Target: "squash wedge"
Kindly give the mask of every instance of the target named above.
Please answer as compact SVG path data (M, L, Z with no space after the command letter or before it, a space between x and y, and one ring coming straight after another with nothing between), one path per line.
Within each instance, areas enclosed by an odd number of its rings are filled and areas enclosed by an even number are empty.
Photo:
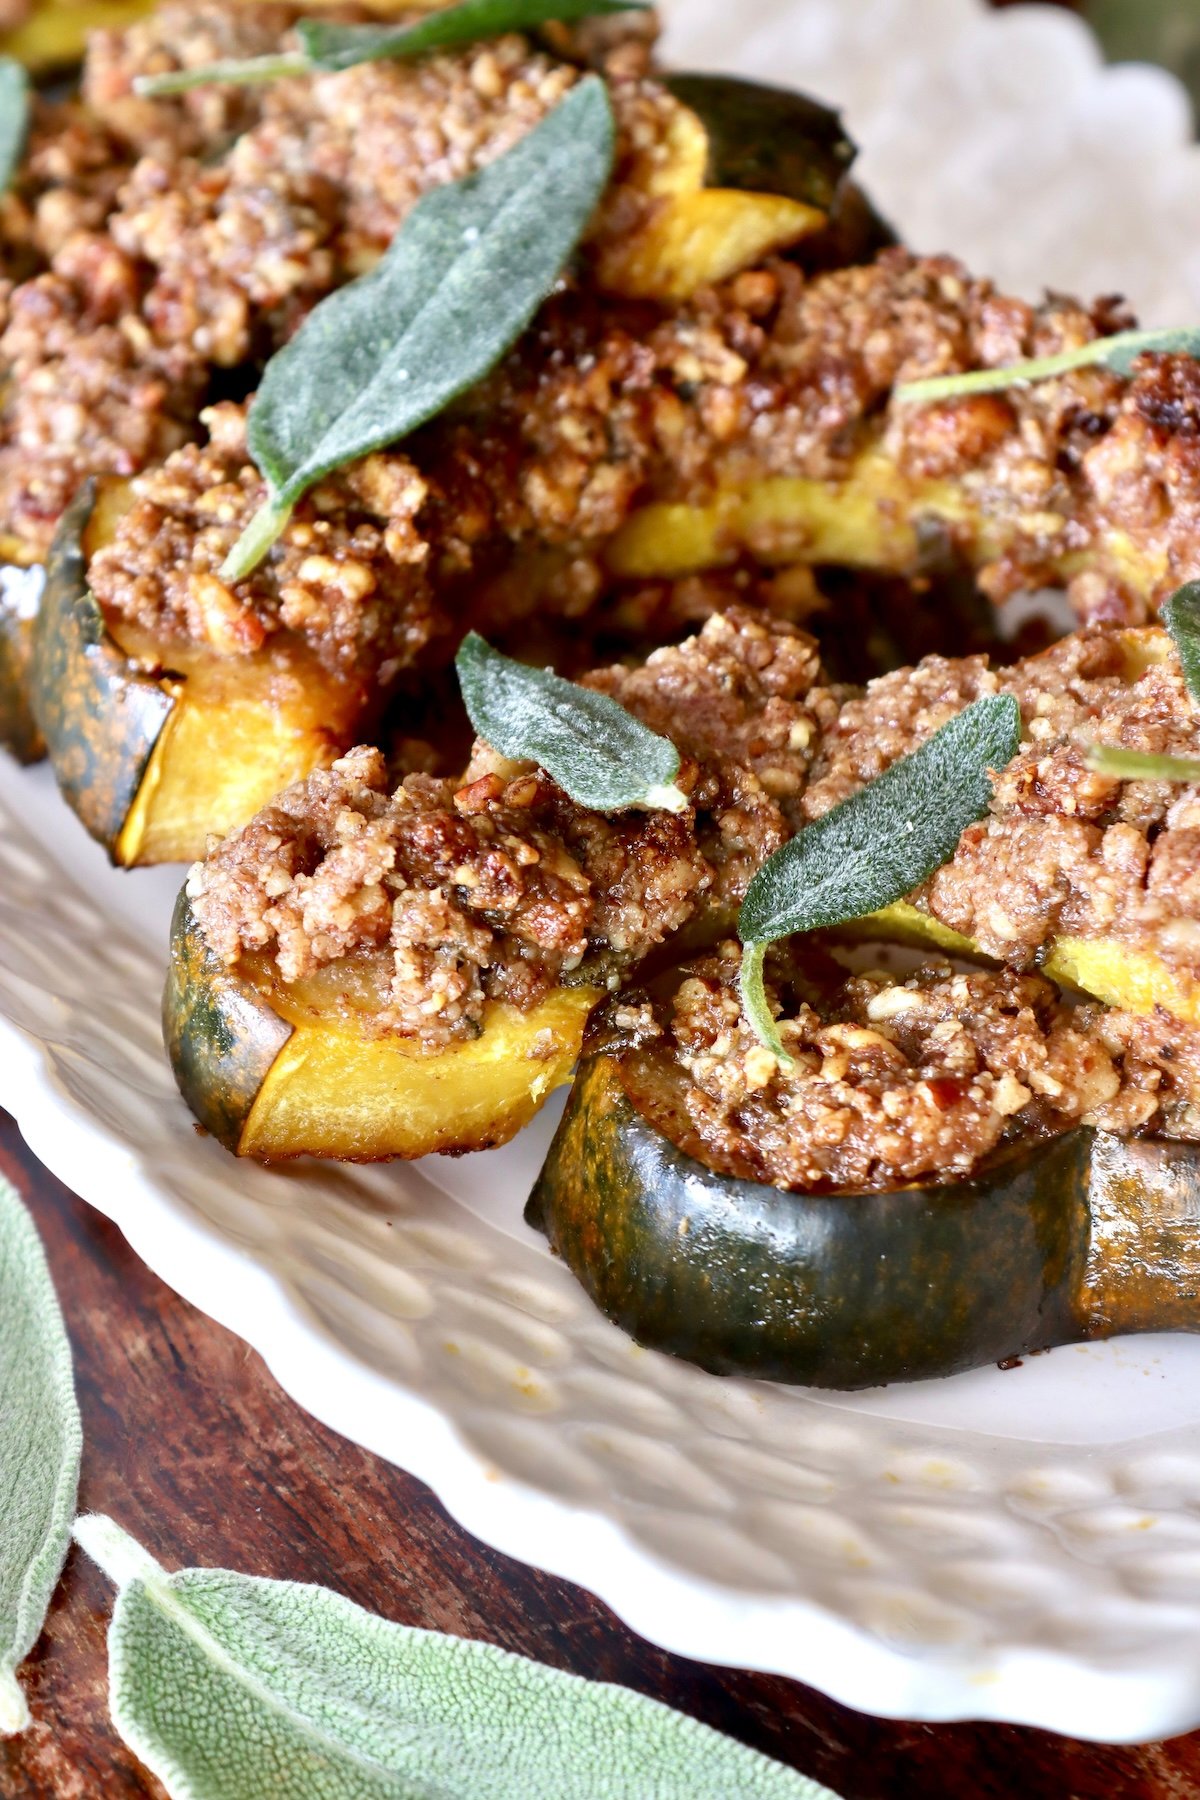
M804 1195L714 1172L674 1142L631 1059L599 1054L586 1058L526 1211L527 1221L543 1231L602 1311L638 1342L697 1363L710 1371L845 1389L949 1374L1048 1347L1141 1331L1200 1329L1200 1148L1166 1140L1129 1141L1082 1127L1009 1154L967 1182L850 1195Z
M836 113L800 95L727 76L668 76L666 86L680 104L663 142L644 156L627 180L649 202L644 218L631 229L618 232L599 245L595 269L601 287L628 297L673 302L685 300L699 288L726 279L761 262L764 257L821 234L844 219L843 188L854 151Z
M208 836L242 824L280 790L344 748L368 711L369 694L362 683L331 675L299 648L282 637L253 658L217 658L187 647L115 639L86 583L87 560L111 525L115 503L110 494L97 503L89 484L64 514L50 552L45 589L33 629L29 682L30 702L63 796L117 866L193 860L203 854Z
M258 985L243 972L225 970L203 940L185 892L174 910L170 969L163 1001L164 1038L180 1092L202 1124L236 1154L272 1161L310 1155L360 1162L489 1148L507 1142L532 1117L550 1092L570 1079L597 990L584 987L559 989L526 1014L499 1002L488 1009L480 1036L435 1052L423 1052L408 1039L369 1037L355 1027L353 1006L338 1002L329 983L301 996L262 976Z

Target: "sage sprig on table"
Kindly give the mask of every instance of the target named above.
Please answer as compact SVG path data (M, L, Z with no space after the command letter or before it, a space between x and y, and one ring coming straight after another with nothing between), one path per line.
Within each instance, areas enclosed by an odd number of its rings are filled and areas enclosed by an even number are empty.
M519 663L492 649L482 637L472 631L458 650L456 667L466 709L476 732L505 757L537 762L573 800L596 811L611 812L637 806L681 812L689 803L675 782L680 766L680 756L671 741L653 732L610 697L575 684L549 671Z
M795 835L765 862L751 881L739 914L738 929L744 948L741 987L746 1016L762 1042L777 1055L787 1059L763 989L763 958L767 945L791 934L836 926L867 915L902 898L952 857L964 830L986 813L991 795L991 776L1010 763L1020 743L1020 710L1013 695L1001 694L981 698L952 718L915 751Z
M435 189L415 204L377 268L326 298L268 364L248 417L249 452L267 483L268 497L232 550L222 570L223 579L234 582L253 570L286 525L292 508L309 487L332 470L402 438L487 374L521 333L558 277L604 190L612 163L615 125L605 83L592 75L579 83L539 124L498 160L462 181Z
M7 190L13 181L23 153L28 131L30 111L30 93L28 77L22 65L7 57L0 57L0 195Z
M425 1800L696 1800L697 1796L737 1795L740 1800L836 1800L827 1790L692 1719L621 1687L591 1682L484 1644L390 1623L324 1588L195 1567L169 1574L110 1519L89 1515L76 1523L77 1540L119 1586L109 1636L111 1710L116 1729L177 1800Z
M0 1735L19 1731L29 1723L28 1708L14 1672L38 1637L69 1545L80 1463L81 1428L74 1390L70 1348L44 1254L32 1220L11 1186L0 1179Z
M1015 385L1032 384L1088 366L1100 366L1122 376L1130 375L1137 357L1146 353L1179 353L1200 356L1200 327L1180 327L1151 330L1130 330L1096 339L1076 348L1006 366L925 378L901 384L895 389L894 398L899 403L928 403L1006 389Z
M388 60L410 60L433 52L485 40L513 32L528 32L551 22L570 23L589 17L648 8L643 0L466 0L461 4L436 12L410 26L342 24L320 20L302 20L294 27L301 44L300 52L238 60L231 59L134 79L134 92L143 97L168 96L216 82L238 85L262 84L285 78L336 72L364 63Z
M1186 689L1193 702L1200 704L1200 581L1192 581L1181 586L1164 604L1161 610L1161 617L1175 645L1180 661Z

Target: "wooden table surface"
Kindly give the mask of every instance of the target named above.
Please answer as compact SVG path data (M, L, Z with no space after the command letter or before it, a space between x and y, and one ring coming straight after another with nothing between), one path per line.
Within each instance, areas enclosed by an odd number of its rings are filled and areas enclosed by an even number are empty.
M358 1449L309 1418L282 1393L255 1352L172 1293L135 1258L116 1229L57 1182L26 1149L13 1122L0 1112L0 1169L22 1192L40 1227L73 1342L85 1437L80 1507L110 1513L169 1567L185 1563L231 1566L248 1573L321 1582L391 1619L492 1642L589 1677L621 1682L682 1709L830 1785L849 1800L1147 1800L1200 1800L1200 1734L1137 1749L1094 1746L1036 1731L984 1725L932 1726L875 1721L790 1681L711 1667L666 1654L636 1636L588 1592L514 1563L458 1529L425 1485ZM104 1636L110 1593L102 1576L73 1551L44 1635L22 1672L35 1720L28 1734L0 1744L0 1800L134 1800L163 1793L114 1736L107 1715Z

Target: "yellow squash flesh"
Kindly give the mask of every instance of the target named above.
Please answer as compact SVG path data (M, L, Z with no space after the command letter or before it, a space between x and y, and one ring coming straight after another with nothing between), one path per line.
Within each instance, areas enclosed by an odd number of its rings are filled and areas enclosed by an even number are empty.
M0 33L0 54L13 58L37 73L65 68L82 58L90 31L104 29L120 30L149 13L155 0L35 0L27 18L8 32Z
M733 563L746 555L765 565L835 564L902 577L920 572L923 536L928 527L948 534L971 565L980 566L996 559L1019 538L1020 522L991 517L973 497L969 482L910 478L901 471L880 441L864 447L839 481L753 474L697 503L649 502L630 516L608 544L605 561L612 575L621 579L675 579ZM1160 592L1169 574L1161 557L1141 550L1124 534L1111 531L1085 554L1067 547L1047 559L1057 580L1066 581L1084 567L1108 568L1136 593Z
M440 1151L485 1149L507 1142L531 1119L552 1091L570 1080L596 989L563 989L552 993L528 1014L498 1003L487 1009L481 1036L428 1054L402 1039L372 1039L313 1020L297 1024L270 1069L245 1124L238 1153L267 1161L304 1154L346 1160L413 1158Z
M828 214L814 206L788 196L706 185L710 161L709 133L695 111L681 106L672 114L664 139L645 155L628 180L628 187L641 191L648 203L644 220L600 246L595 271L601 287L628 297L673 303L685 300L702 286L724 280L824 227Z
M186 663L186 673L162 676L159 686L175 700L152 749L139 786L112 851L113 861L124 867L193 860L203 855L210 834L223 835L243 824L287 786L330 761L357 733L366 704L360 685L337 678L293 646L283 644L244 659L207 658L194 652L170 661Z

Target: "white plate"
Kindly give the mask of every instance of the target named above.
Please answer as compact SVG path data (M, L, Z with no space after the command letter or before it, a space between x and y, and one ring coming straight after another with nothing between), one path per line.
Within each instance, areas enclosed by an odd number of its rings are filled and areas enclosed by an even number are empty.
M520 1214L551 1125L547 1116L504 1152L406 1167L273 1173L239 1164L194 1132L162 1058L157 1014L167 920L178 871L114 874L61 806L46 773L0 766L0 1095L47 1166L119 1224L136 1250L174 1289L258 1347L285 1389L327 1424L426 1479L461 1523L498 1548L592 1588L643 1634L686 1655L792 1675L864 1710L915 1718L995 1717L1111 1740L1164 1736L1200 1723L1200 1339L1145 1339L1057 1352L1015 1368L846 1398L716 1378L635 1347L601 1319ZM942 33L930 29L933 0L901 0L812 0L746 38L737 65L848 98L875 167L886 168L888 104L904 131L934 65L941 121L953 120L956 167L980 173L1044 85L1048 56L1071 75L1072 117L1094 117L1106 90L1127 95L1127 73L1102 75L1077 25L1022 10L987 20L971 0L937 0ZM1196 160L1180 139L1160 146L1157 168L1176 178ZM1162 125L1130 104L1122 116L1126 150ZM700 0L694 60L674 32L676 60L715 63ZM1147 269L1146 289L1165 294L1186 263ZM1137 91L1181 111L1177 91L1150 75ZM857 64L844 22L851 12L871 53ZM1076 278L1085 289L1109 284L1099 262ZM995 73L1015 62L1023 78L1014 96ZM936 156L923 178L954 199ZM987 88L979 94L980 45L991 44ZM1013 249L996 224L995 261Z

